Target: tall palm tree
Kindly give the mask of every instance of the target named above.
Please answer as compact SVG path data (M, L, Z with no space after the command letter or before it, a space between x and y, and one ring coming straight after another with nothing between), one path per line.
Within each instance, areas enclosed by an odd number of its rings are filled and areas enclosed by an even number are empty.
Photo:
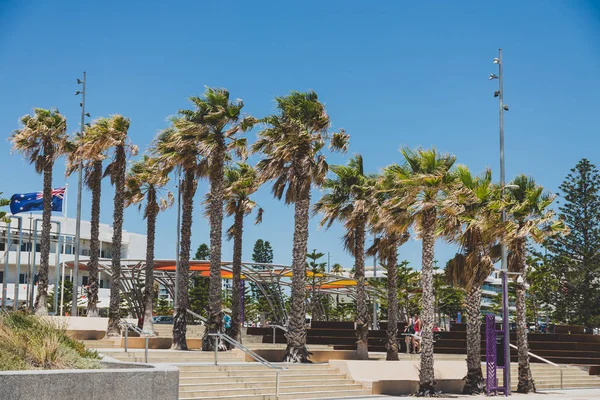
M433 346L434 301L433 280L434 247L437 233L439 211L445 207L444 200L448 192L454 190L454 176L451 169L455 162L455 156L442 154L433 149L423 149L411 150L404 147L401 151L404 158L403 166L394 165L386 167L385 173L390 174L398 189L390 191L391 198L386 201L386 207L406 209L410 220L414 221L415 230L422 239L422 262L421 275L422 297L421 302L422 340L422 348L420 362L420 380L418 394L427 396L435 393L435 386Z
M187 350L186 332L187 326L186 316L189 305L189 268L193 203L194 196L196 192L198 178L206 167L206 159L200 157L199 148L200 139L202 134L202 129L183 131L180 127L185 126L187 122L175 117L172 121L172 126L160 133L153 143L151 151L164 173L170 173L174 170L180 171L184 176L179 183L181 189L182 205L179 264L179 272L176 277L178 286L177 300L174 317L172 349Z
M164 210L173 204L174 198L171 192L167 190L165 199L159 197L169 179L168 174L164 174L156 160L145 155L142 160L133 163L126 177L125 206L127 207L136 203L141 210L141 202L145 199L144 217L147 222L147 241L144 291L143 332L148 335L154 335L154 331L152 319L153 315L154 285L154 256L156 221L159 211Z
M66 175L69 176L76 171L80 163L83 169L84 179L86 185L92 194L90 226L90 255L88 265L88 270L89 276L88 280L87 303L87 317L99 317L99 311L97 307L98 300L99 242L100 207L101 191L101 183L103 176L103 161L106 157L107 145L108 141L104 141L99 138L100 132L89 135L87 133L98 128L94 123L91 127L86 129L83 135L78 135L73 144L73 150L69 153L67 169Z
M128 131L130 124L130 119L118 114L107 118L101 118L96 121L93 129L89 130L85 135L91 148L102 149L109 149L110 162L103 175L110 177L111 182L115 189L113 204L114 209L113 216L113 229L111 271L111 282L107 336L115 336L119 334L120 309L120 291L121 257L123 215L125 200L124 194L125 188L125 175L128 155L137 155L137 146L131 144L128 139Z
M521 393L528 393L535 390L529 362L528 330L525 307L527 258L527 241L529 237L540 244L546 237L568 232L567 228L562 221L555 218L555 213L549 208L555 196L544 191L543 187L536 184L534 179L520 174L507 185L515 189L506 190L507 203L507 216L508 222L506 227L505 238L510 255L508 262L510 271L519 273L522 279L515 279L518 359L518 382L517 391Z
M343 239L344 247L355 258L356 300L357 315L356 319L357 359L368 359L368 334L370 319L365 287L365 234L369 213L375 204L375 186L377 179L376 175L365 175L362 156L358 154L350 159L347 166L339 165L331 166L331 171L337 176L333 179L327 179L323 186L328 191L314 206L314 210L323 214L320 225L328 228L337 220L343 222L346 232Z
M192 96L190 100L194 106L194 110L179 110L183 124L179 127L185 134L199 131L199 144L198 148L201 155L207 159L206 168L202 172L203 176L208 177L210 186L209 204L208 208L210 229L210 267L208 323L203 344L203 350L210 350L214 341L208 339L208 333L222 332L223 324L221 297L221 275L222 235L224 176L224 170L226 159L230 157L229 153L234 150L241 159L246 157L246 139L238 136L253 126L254 119L250 117L241 118L241 113L244 103L240 99L231 102L229 92L225 89L219 89L207 88L203 97Z
M445 272L448 281L465 289L467 294L466 303L467 325L467 374L463 394L480 394L484 389L485 381L483 377L481 365L481 317L480 313L481 295L481 287L493 269L492 251L497 244L500 237L502 227L498 213L491 209L490 205L496 198L497 188L493 185L491 170L487 170L480 176L473 176L467 167L459 165L456 169L457 178L462 187L450 194L448 202L455 202L455 209L447 208L443 211L453 211L451 215L444 215L443 225L447 239L460 245L460 252L448 262Z
M278 113L267 117L261 120L268 126L258 134L258 139L253 146L253 153L263 153L264 157L257 165L260 181L274 180L272 191L275 197L279 199L285 197L286 204L294 204L295 212L292 269L291 313L288 323L287 344L284 360L290 362L307 362L309 354L306 347L305 306L306 289L305 284L305 266L307 247L311 191L312 186L321 186L325 182L328 166L322 151L328 140L330 149L334 151L345 151L349 137L344 131L329 133L330 120L323 105L314 91L304 93L292 92L287 96L276 98Z
M43 206L40 261L40 268L38 278L38 289L35 304L36 314L47 315L48 277L52 204L52 174L55 161L67 152L70 147L66 131L67 127L66 118L56 109L47 110L35 107L33 114L21 117L20 122L22 126L11 134L9 140L12 144L12 150L23 154L30 164L34 164L36 172L43 175Z
M240 162L233 166L229 167L225 169L225 187L224 191L225 211L227 216L234 216L234 223L227 231L227 236L229 240L234 239L233 261L232 270L233 270L232 285L232 325L231 335L234 339L239 341L241 333L241 318L242 312L241 297L243 294L241 291L241 274L243 227L244 217L250 214L254 209L258 207L256 219L255 223L261 223L263 211L250 197L259 187L256 171L253 167L244 163Z

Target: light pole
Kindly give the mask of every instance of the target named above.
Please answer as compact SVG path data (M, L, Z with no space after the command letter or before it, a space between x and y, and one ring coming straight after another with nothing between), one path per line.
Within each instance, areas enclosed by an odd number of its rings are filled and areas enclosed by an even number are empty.
M71 315L76 317L78 312L77 308L78 290L78 275L79 263L80 243L81 217L82 178L82 163L80 162L78 166L77 202L75 238L74 249L75 253L74 257L73 278L72 306ZM80 138L84 135L85 125L85 116L90 117L90 114L85 112L86 79L86 73L84 70L83 75L83 80L77 79L77 83L82 85L82 91L76 91L75 95L82 95L82 101L80 102L81 112Z
M177 214L176 249L176 264L175 279L174 304L174 308L177 308L178 304L177 302L178 300L179 280L180 266L179 268L180 260L180 238L181 200L181 185L182 181L181 176L181 172L179 172L178 183L178 191Z
M508 286L508 275L507 252L505 237L501 243L501 266L503 317L504 347L504 361L503 377L505 389L505 396L509 396L511 392L510 365L510 340L509 319ZM494 97L499 97L499 120L500 142L500 177L501 193L503 197L506 189L505 178L504 138L504 112L509 110L508 106L503 102L503 74L502 49L499 49L498 58L494 58L493 62L498 65L498 75L492 74L489 76L489 80L498 79L499 83L499 89L494 92ZM502 219L503 225L506 221L506 212L504 208L502 210Z
M377 300L376 296L373 296L373 330L377 330L378 328L377 311L378 307ZM378 278L377 277L377 255L376 252L373 256L373 265L374 279ZM376 242L376 235L374 235L374 242Z

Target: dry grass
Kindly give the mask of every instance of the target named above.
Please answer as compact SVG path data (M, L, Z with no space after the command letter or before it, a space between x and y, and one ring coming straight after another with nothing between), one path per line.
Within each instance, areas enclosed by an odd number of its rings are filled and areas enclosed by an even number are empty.
M58 325L49 318L43 318L22 312L0 313L0 370L54 369L97 369L102 367L98 360L97 352L86 350L82 343L67 336L65 326Z

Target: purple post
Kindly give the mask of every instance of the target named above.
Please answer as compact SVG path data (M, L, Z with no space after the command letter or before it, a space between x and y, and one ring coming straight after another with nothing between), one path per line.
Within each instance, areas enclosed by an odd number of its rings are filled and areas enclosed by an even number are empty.
M485 316L486 324L486 377L487 375L486 384L486 392L488 396L493 392L497 394L497 365L496 342L495 314L489 314Z
M240 285L240 323L242 324L244 323L245 315L245 280L241 280Z

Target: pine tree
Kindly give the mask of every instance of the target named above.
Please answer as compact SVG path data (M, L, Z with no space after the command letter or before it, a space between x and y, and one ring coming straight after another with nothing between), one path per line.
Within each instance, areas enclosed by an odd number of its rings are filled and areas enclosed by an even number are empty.
M210 257L210 249L208 245L204 243L200 244L196 252L194 259L197 260L208 260Z
M254 245L252 259L254 262L261 263L273 263L273 251L269 241L263 241L262 239L258 239Z
M569 173L560 187L563 199L562 204L559 208L561 217L570 230L568 235L552 238L548 241L546 246L549 252L548 261L555 276L563 284L556 293L554 318L563 321L590 326L597 326L600 320L600 174L597 167L584 158Z

